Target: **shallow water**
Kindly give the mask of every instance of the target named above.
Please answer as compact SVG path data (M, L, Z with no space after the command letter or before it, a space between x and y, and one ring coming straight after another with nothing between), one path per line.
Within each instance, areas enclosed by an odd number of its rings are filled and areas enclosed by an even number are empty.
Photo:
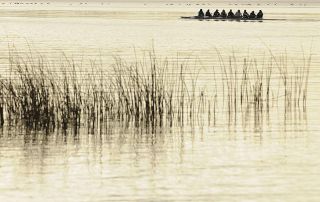
M78 3L52 3L40 5L20 5L0 4L1 76L6 76L7 72L8 44L14 44L19 52L29 52L28 46L54 61L61 59L62 52L80 62L84 58L84 69L89 59L101 60L107 67L114 62L113 55L119 55L129 61L135 58L134 48L139 56L145 50L155 49L157 55L171 59L188 60L192 64L196 59L202 68L199 82L206 84L207 80L206 74L218 63L216 48L226 57L234 52L239 57L249 55L260 60L267 56L270 48L274 55L286 52L290 61L296 64L301 63L302 53L308 54L310 48L313 55L310 72L309 93L306 113L296 111L291 118L284 118L283 109L276 109L269 118L264 116L264 126L257 131L253 127L231 126L221 120L214 126L202 125L198 122L181 126L151 129L142 127L138 128L111 123L102 130L89 131L84 128L76 135L71 131L56 131L49 134L5 126L0 133L0 201L185 201L320 201L320 176L319 97L318 85L320 56L320 15L319 6L314 4L242 5L211 4L201 5L181 3L152 3L111 4L90 3L86 5ZM180 16L193 15L200 7L239 8L263 8L266 18L285 19L280 21L248 22L199 21L181 20Z

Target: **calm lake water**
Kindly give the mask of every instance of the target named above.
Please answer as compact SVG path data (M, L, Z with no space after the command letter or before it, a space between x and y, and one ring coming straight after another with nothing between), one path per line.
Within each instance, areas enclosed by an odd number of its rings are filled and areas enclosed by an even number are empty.
M64 132L56 131L49 134L5 126L0 132L0 201L186 201L320 201L320 128L319 124L320 104L319 84L320 72L320 6L316 4L254 4L250 5L167 3L58 3L29 5L2 3L0 7L0 24L1 78L8 74L8 46L14 46L21 53L32 51L45 55L50 61L59 61L63 53L85 67L93 60L98 60L107 66L114 62L113 56L119 56L128 61L135 61L135 55L143 55L144 51L154 50L159 57L167 57L171 60L189 61L191 66L196 62L201 69L199 83L204 86L210 78L206 77L218 63L217 49L224 58L234 54L239 58L249 56L260 61L270 57L269 49L275 56L286 53L290 66L302 64L303 52L307 55L311 52L312 60L310 71L307 112L297 111L288 119L284 118L283 109L274 110L258 132L251 127L231 126L221 120L214 126L203 125L199 123L154 129L121 125L117 123L111 123L102 130L89 131L83 127L79 134L74 135L71 131ZM199 8L239 9L256 10L263 9L266 18L283 20L258 22L204 21L181 20L180 16L194 16Z

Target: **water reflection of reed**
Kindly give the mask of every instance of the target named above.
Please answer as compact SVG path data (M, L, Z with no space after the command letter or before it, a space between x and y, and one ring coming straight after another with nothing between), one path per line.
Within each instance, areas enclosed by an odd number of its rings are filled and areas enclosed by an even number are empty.
M58 128L66 129L72 127L76 130L83 125L92 131L102 126L107 127L109 121L118 121L125 126L133 124L137 127L144 126L157 127L189 124L193 124L206 121L210 125L214 125L225 116L229 125L236 125L239 119L245 129L251 122L257 130L263 125L263 121L269 117L270 110L276 106L281 106L285 115L284 119L301 111L306 112L309 72L311 61L311 56L306 57L303 53L303 63L295 66L290 66L286 54L275 56L271 52L267 59L260 61L249 57L237 58L235 54L225 59L217 49L217 56L220 62L218 67L213 67L213 74L207 75L211 81L205 84L209 90L205 90L204 86L199 85L199 73L189 74L187 65L171 62L167 59L159 59L152 50L148 56L131 63L127 63L117 56L112 68L108 70L92 62L90 70L82 69L71 59L66 57L61 59L59 72L54 71L57 64L53 64L43 56L30 53L21 57L16 51L10 51L9 63L10 67L10 75L1 79L0 88L0 124L16 125L21 124L27 128L51 130Z

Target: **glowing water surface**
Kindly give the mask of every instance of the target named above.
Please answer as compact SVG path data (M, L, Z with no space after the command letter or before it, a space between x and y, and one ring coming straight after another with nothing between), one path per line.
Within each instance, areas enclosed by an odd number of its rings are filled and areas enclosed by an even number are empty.
M114 63L113 56L118 55L129 61L135 58L134 47L138 52L154 48L159 56L174 60L178 57L183 60L200 61L203 76L217 64L217 48L224 57L234 53L239 56L248 55L260 59L267 55L270 48L275 55L286 51L290 60L300 59L303 51L308 52L312 46L312 63L310 71L309 94L306 114L299 110L289 121L285 119L281 109L273 114L269 120L265 116L263 128L257 131L250 124L246 129L241 126L233 127L222 121L210 126L197 123L154 129L146 127L137 128L116 123L111 123L102 130L89 131L83 127L79 133L56 131L48 134L5 126L0 133L0 201L176 201L320 201L320 184L319 89L320 14L318 5L295 4L261 5L241 5L209 4L201 5L182 3L125 4L115 3L88 3L87 5L78 3L55 3L39 5L12 5L8 4L1 4L0 11L1 75L5 76L7 72L8 44L14 44L20 52L29 52L28 47L45 55L51 60L59 60L63 52L77 61L93 59L101 59L105 65ZM244 22L204 21L181 20L180 16L193 15L200 8L214 8L252 9L263 8L266 18L287 19L282 21ZM200 83L206 83L205 77L200 78Z

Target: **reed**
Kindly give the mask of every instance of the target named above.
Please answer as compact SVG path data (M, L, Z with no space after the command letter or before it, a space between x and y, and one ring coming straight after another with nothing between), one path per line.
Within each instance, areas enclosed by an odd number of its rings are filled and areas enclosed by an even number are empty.
M288 59L286 54L276 56L270 53L266 61L259 62L255 59L249 57L239 58L234 54L225 59L217 49L217 56L220 62L218 66L213 67L213 72L210 76L210 83L201 86L198 82L202 69L193 67L189 68L186 64L158 58L154 51L150 51L148 56L131 63L125 61L119 57L115 57L113 65L106 67L91 60L91 68L86 70L64 55L60 63L54 65L59 67L59 72L54 71L52 62L40 54L36 54L31 52L23 56L19 55L17 51L11 50L9 56L9 75L0 79L0 125L13 125L21 123L28 128L52 130L58 127L66 129L72 126L76 129L84 125L89 128L95 128L110 121L133 123L136 127L143 126L172 126L176 123L182 125L188 122L192 122L206 115L209 125L212 121L215 126L218 121L223 121L221 117L227 117L228 125L236 125L240 120L245 128L252 119L255 128L261 127L264 118L269 114L274 102L283 101L285 115L301 107L306 110L309 74L311 62L311 56L307 57L303 56L304 61L302 66L296 65L293 72L289 71ZM276 76L280 76L281 83L275 84L279 80Z

